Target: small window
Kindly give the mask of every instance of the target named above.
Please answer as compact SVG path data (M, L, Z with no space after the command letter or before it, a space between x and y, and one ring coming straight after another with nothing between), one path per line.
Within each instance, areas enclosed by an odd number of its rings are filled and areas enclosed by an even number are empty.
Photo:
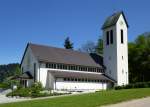
M124 59L122 55L122 61Z
M67 77L67 81L70 81L72 79L68 78Z
M74 78L71 78L71 81L74 81Z
M107 31L106 34L106 45L109 45L109 31Z
M68 79L64 78L64 82L65 81Z
M113 30L111 30L110 33L110 43L113 44Z
M124 74L124 70L122 68L122 74Z
M78 80L79 81L81 81L80 77Z
M75 77L75 81L78 81L77 77L76 79Z
M49 64L47 62L46 64L46 68L49 68Z
M124 39L123 30L121 28L121 43L123 44L124 43Z
M86 80L83 78L80 80L83 82Z

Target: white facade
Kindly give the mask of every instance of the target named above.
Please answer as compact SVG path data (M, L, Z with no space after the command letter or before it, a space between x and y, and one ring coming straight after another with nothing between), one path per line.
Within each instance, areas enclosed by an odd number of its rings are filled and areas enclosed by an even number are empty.
M105 82L107 81L101 82L91 82L75 81L64 81L64 77L55 77L52 72L62 72L71 73L69 72L73 73L86 74L102 75L102 73L91 72L81 71L68 70L54 69L50 68L46 68L44 63L42 63L39 71L39 76L41 77L38 77L40 82L42 83L44 87L48 89L63 90L82 90L80 91L89 90L93 90L106 89L111 86L110 85L111 83L109 81ZM79 77L80 79L80 76Z
M28 47L24 55L24 58L23 58L21 66L22 72L25 72L29 71L33 77L34 74L34 64L36 64L36 71L38 71L38 62L35 56L34 56L30 47ZM33 78L32 80L28 80L27 82L27 86L32 86L30 85L34 82Z
M64 81L64 77L60 77L58 78L54 76L51 72L51 71L62 72L68 72L86 74L102 75L102 73L90 72L84 71L66 70L58 69L46 68L46 63L42 62L39 62L36 58L32 52L31 48L29 46L26 51L22 62L21 67L23 71L24 72L29 71L33 77L34 77L34 64L36 64L36 70L35 68L36 73L36 77L35 78L37 82L41 82L44 88L45 87L46 89L63 90L78 90L82 91L87 90L93 90L106 89L111 86L110 85L111 83L107 81L99 82L91 82L85 81L87 82L79 81ZM27 80L27 84L26 85L30 87L34 82L34 78L33 79L29 80Z
M67 82L62 79L64 78L58 78L56 81L56 89L59 90L63 89L66 90L82 90L80 91L85 90L96 90L103 89L103 90L107 89L107 83L103 82L105 83L98 83L84 82L74 82L70 81L72 82Z
M22 71L25 72L30 72L33 77L33 79L29 79L27 82L27 86L31 86L35 81L40 82L41 82L43 86L47 89L60 90L95 90L106 89L112 86L116 80L116 85L124 85L128 84L128 49L127 44L128 46L127 33L127 25L125 21L124 16L121 14L116 24L112 26L108 27L103 30L103 47L104 45L103 59L105 67L106 67L105 72L106 75L104 77L104 72L98 71L100 72L94 71L87 71L90 69L88 68L85 69L89 69L86 71L78 71L79 69L74 70L62 69L46 67L46 63L50 63L48 62L39 60L39 57L35 55L29 45L27 47L22 60L21 67ZM109 32L109 37L111 29L113 32L113 43L110 43L110 37L109 40L109 44L105 44L107 43L107 32ZM121 43L121 29L123 32L123 43ZM66 78L77 78L77 80L71 80L71 81L64 79ZM103 69L104 71L104 68L99 69ZM81 66L83 65L78 65ZM82 79L84 80L79 80Z
M124 85L128 84L128 47L127 30L127 25L124 18L122 14L121 14L116 24L116 25L109 27L105 29L104 29L103 33L104 47L104 64L106 67L106 74L112 78L117 81L117 85ZM109 30L113 30L113 44L109 43L109 45L106 44L107 40L106 38L107 36L107 32L111 31ZM123 43L121 43L121 30L123 30ZM110 36L110 32L109 35ZM110 37L109 38L110 41Z

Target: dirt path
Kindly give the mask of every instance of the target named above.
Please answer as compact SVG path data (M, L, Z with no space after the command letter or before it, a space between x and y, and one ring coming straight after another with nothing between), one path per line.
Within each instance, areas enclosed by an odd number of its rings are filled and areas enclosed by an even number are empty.
M150 107L150 97L145 98L139 99L129 101L116 104L114 104L106 106L101 106L104 107Z

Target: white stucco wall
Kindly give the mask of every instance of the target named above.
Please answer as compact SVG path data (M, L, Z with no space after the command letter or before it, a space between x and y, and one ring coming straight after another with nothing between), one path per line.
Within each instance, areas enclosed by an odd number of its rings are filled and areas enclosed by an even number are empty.
M106 89L107 86L106 83L92 83L88 82L90 83L80 82L72 82L60 81L60 79L56 80L58 81L56 83L55 77L48 71L58 71L58 72L60 71L69 72L67 71L72 72L82 72L83 74L83 71L66 70L55 69L47 68L46 67L45 63L42 63L42 61L39 65L38 62L36 58L33 54L31 49L30 48L29 46L28 49L27 49L22 63L21 68L23 67L24 72L29 71L32 75L33 77L34 75L34 63L36 63L36 65L37 69L36 67L37 74L36 72L37 78L36 76L37 81L42 83L43 87L45 87L47 89L57 89L61 90L65 88L66 89L76 90L75 89L76 86L76 89L85 90L89 89L91 90L102 89ZM32 80L28 80L28 86L31 86L34 81L33 78ZM95 72L87 72L89 73L93 73L98 74ZM97 73L100 74L102 73ZM85 73L87 73L86 71Z
M117 74L116 76L117 70L117 45L116 40L117 42L116 38L117 40L116 35L116 28L117 27L113 26L109 28L104 30L103 33L103 45L104 43L103 47L104 45L103 54L104 58L103 61L104 59L104 64L106 67L106 74L112 78L116 80L117 80ZM112 30L113 30L113 44L106 45L106 40L107 42L106 37L106 32L111 30Z
M38 76L38 68L39 70L38 66L38 62L34 55L33 55L32 51L30 47L28 47L25 54L24 58L21 65L21 70L23 67L23 72L25 72L29 71L33 77L34 75L34 63L36 63L36 67L37 75L36 79L39 79L37 78ZM34 81L33 82L33 78L32 80L28 80L28 83L30 87Z
M128 84L128 50L127 43L128 45L127 36L127 27L124 20L123 16L121 15L118 20L116 25L114 26L112 26L106 29L104 29L103 33L104 47L104 51L103 49L104 55L103 53L104 57L104 64L106 67L106 74L111 77L117 81L117 85L123 85ZM106 32L112 30L113 30L113 44L106 45ZM121 44L121 35L120 30L123 29L124 33L124 42L125 43ZM121 71L124 70L124 73ZM123 55L123 60L122 58Z
M122 15L121 15L116 25L117 37L117 57L118 55L117 59L117 63L118 61L117 65L118 75L117 73L118 77L118 85L123 85L124 83L124 85L128 84L128 31L127 27L125 23L125 21ZM122 45L121 42L120 29L123 29L124 33L123 31L124 35L123 33L124 37L124 42ZM122 58L123 55L123 60ZM122 23L124 24L121 24Z
M53 89L60 89L58 90L65 89L70 89L74 90L76 86L76 89L85 90L89 89L91 90L96 89L94 90L99 89L106 89L107 87L107 83L103 83L103 86L102 83L98 83L86 82L80 82L66 81L62 81L64 80L60 78L60 79L55 80L55 77L52 75L51 75L50 71L55 71L59 72L61 71L66 72L70 71L68 72L79 72L83 73L84 71L80 71L68 70L63 70L57 69L45 68L45 64L43 63L42 62L39 74L41 76L37 78L40 78L40 82L42 83L45 88L50 89L48 88ZM94 73L94 72L84 72L86 73ZM96 71L95 74L102 74L100 73L96 73Z
M103 83L99 82L99 83L86 82L82 82L68 81L63 81L63 78L58 78L56 81L56 87L54 87L58 90L63 90L61 89L68 90L97 90L104 89L104 91L107 87L107 83Z

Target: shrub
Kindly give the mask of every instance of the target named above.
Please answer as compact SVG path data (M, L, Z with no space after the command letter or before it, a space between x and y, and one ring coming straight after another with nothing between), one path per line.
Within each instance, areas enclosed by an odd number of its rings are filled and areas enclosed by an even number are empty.
M149 88L150 86L150 82L137 82L139 83L130 84L123 86L117 86L116 85L115 90L125 89L138 88Z
M41 91L43 90L42 84L40 82L36 82L32 85L31 89L31 93L34 97L37 93L37 96L40 92Z
M15 90L10 93L9 93L5 96L15 96L26 97L30 97L31 95L31 89L29 88L23 88Z
M41 83L40 82L37 82L33 83L34 84L30 87L34 90L35 89L39 91L42 91L43 89L43 87Z
M122 88L126 89L130 89L133 88L133 85L131 84L127 84L129 85L126 85Z
M0 83L0 88L5 89L11 88L10 87L10 85L5 83Z
M150 82L148 82L147 85L150 89Z
M34 83L31 87L32 88L19 88L16 90L15 90L12 92L6 95L9 96L13 96L28 97L34 97L32 98L39 97L43 97L57 95L63 95L60 93L44 93L40 92L43 90L42 84L39 82Z
M116 85L115 90L118 90L123 89L123 86L117 86Z
M42 97L51 96L51 94L43 93L32 93L32 96L30 96L34 98L38 97Z

